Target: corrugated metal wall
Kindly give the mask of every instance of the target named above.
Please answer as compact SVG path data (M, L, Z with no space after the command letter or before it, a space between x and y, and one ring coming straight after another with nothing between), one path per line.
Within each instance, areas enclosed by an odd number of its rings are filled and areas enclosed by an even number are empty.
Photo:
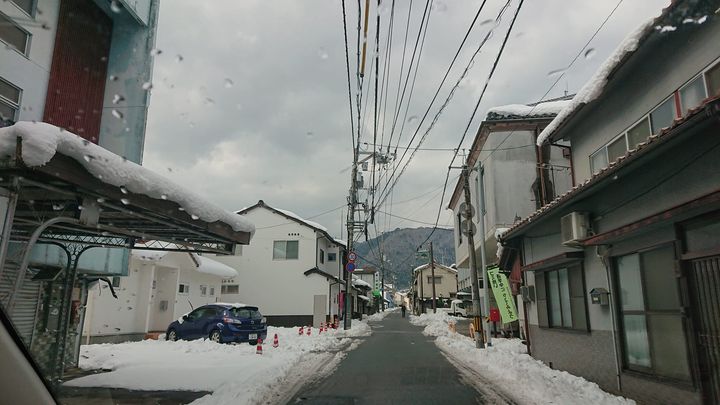
M25 342L29 348L32 339L36 321L40 295L41 282L32 281L32 275L26 271L22 289L16 294L15 303L15 307L10 317L18 333ZM0 279L0 301L6 306L11 292L14 288L18 270L17 265L12 263L7 263Z
M44 115L44 121L66 129L97 144L99 136L108 59L110 48L112 29L112 20L90 0L63 0L61 4Z

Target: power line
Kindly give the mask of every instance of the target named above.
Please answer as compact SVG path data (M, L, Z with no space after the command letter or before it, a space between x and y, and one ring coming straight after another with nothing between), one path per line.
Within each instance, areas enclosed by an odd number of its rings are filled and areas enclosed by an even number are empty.
M317 218L339 210L343 208L345 208L345 204L341 205L341 206L324 211L318 214L313 215L308 217L301 217L301 221L303 219L307 220ZM269 226L256 228L257 230L264 229L268 229L294 223L294 222L290 221L292 222L287 222Z
M344 39L345 53L347 76L348 91L349 103L350 120L351 128L352 148L354 149L356 144L355 137L354 121L353 110L352 95L351 84L350 67L349 60L349 51L347 31L346 10L345 4L345 0L342 0L343 24Z

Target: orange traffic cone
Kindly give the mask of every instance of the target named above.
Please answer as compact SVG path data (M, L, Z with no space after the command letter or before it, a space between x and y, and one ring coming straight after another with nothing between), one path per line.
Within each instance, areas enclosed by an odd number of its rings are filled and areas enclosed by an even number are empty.
M275 348L279 347L279 343L278 336L276 333L274 336L273 347Z
M299 328L298 335L303 335L304 333L304 326L302 326Z
M258 339L257 341L256 350L256 354L262 355L263 354L262 343L262 339Z

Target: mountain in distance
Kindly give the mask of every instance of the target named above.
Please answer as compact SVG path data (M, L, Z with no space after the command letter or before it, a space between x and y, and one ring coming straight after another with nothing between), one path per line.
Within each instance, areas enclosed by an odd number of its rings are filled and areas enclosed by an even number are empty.
M428 236L433 230L429 227L421 228L397 228L373 239L355 244L355 250L358 254L357 267L362 268L372 267L379 270L380 265L379 250L380 243L385 259L385 283L391 283L395 282L398 289L410 288L411 270L420 265L428 262L428 260L416 258L416 249ZM422 249L429 250L429 242L432 242L435 262L449 266L455 262L455 255L453 230L437 228L429 240Z

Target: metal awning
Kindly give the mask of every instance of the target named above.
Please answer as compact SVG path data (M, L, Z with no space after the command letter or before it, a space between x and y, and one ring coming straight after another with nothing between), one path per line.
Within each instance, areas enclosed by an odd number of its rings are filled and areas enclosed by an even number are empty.
M75 219L75 221L61 221L42 234L41 241L72 242L98 246L134 248L157 250L190 250L223 254L231 254L235 244L248 244L252 235L248 232L234 231L230 225L219 221L210 223L193 217L172 201L156 199L105 183L91 174L74 159L57 154L47 165L29 168L17 156L13 159L0 163L0 186L16 194L17 202L15 209L12 240L29 240L32 231L49 219L62 217Z

